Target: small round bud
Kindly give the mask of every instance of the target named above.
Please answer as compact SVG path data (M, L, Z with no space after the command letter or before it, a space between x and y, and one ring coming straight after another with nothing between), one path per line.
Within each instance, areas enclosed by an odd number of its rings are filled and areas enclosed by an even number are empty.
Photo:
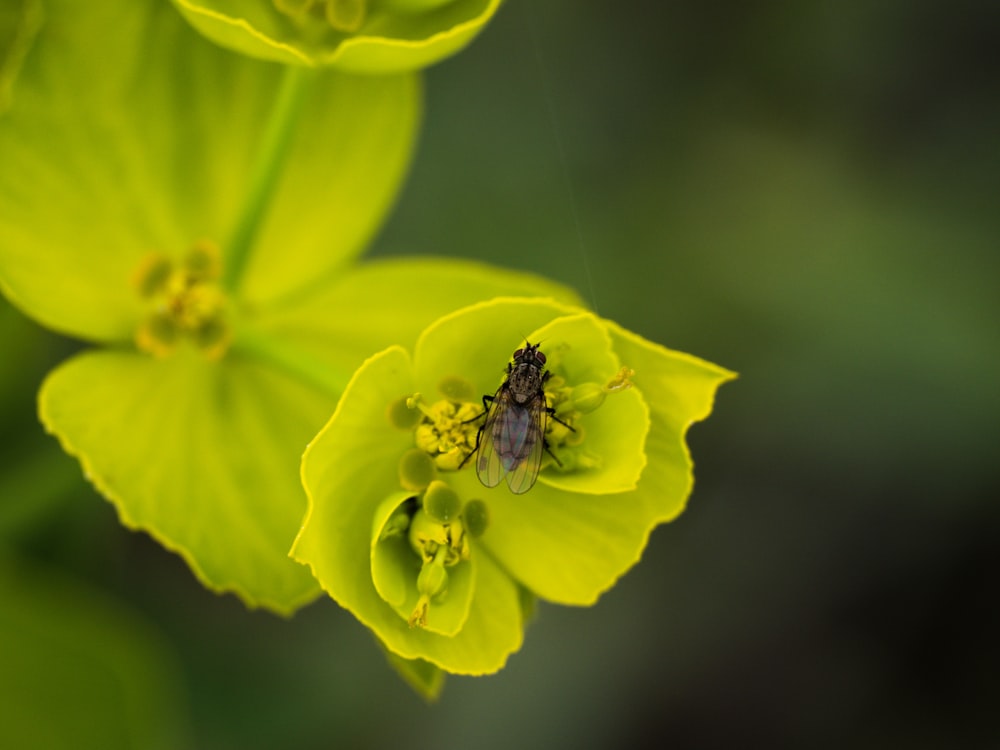
M464 378L454 375L450 375L441 379L438 384L438 390L447 400L458 403L474 401L476 394L471 382Z
M474 499L465 504L462 512L463 522L468 533L473 537L480 537L486 530L489 524L489 512L488 507L483 500Z
M165 289L173 268L172 263L168 257L158 253L149 253L141 262L132 275L132 282L142 298L150 298L160 293Z
M398 473L401 486L405 489L413 491L419 491L425 489L434 479L436 475L436 469L433 459L424 451L415 448L407 451L400 460L398 466Z
M434 480L428 487L423 499L423 507L429 517L442 524L446 524L456 520L462 505L458 494L442 481Z
M185 268L192 278L199 280L215 280L221 277L222 264L220 251L216 245L206 240L202 240L194 244L185 256L184 263Z
M394 426L402 430L411 430L422 420L422 414L420 410L409 406L409 397L402 397L392 402L387 406L386 415L390 423Z
M360 29L365 20L367 13L366 0L327 0L325 14L327 21L333 29L343 32L355 32Z

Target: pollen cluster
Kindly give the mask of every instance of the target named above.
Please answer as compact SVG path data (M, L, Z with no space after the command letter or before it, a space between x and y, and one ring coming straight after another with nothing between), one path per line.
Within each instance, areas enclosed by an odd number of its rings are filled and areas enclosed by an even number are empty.
M367 0L274 0L274 6L281 12L301 22L310 16L322 17L333 30L344 32L355 32L361 27L367 16Z
M225 317L226 297L219 284L221 273L221 258L217 247L206 240L195 244L179 264L161 253L152 253L143 259L133 276L133 283L147 310L135 334L135 342L139 349L158 357L170 355L182 342L189 342L210 358L217 359L225 353L231 340L231 331Z
M457 403L445 398L430 405L416 404L423 414L423 420L416 426L415 439L416 447L430 455L439 469L448 470L457 470L469 454L474 450L478 426L474 423L478 415L482 414L482 407L472 402Z

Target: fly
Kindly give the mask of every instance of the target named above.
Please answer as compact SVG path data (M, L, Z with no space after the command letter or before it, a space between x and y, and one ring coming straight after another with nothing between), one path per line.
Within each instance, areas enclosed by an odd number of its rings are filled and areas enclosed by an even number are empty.
M484 395L482 399L484 412L470 421L486 417L476 436L476 444L472 452L462 461L463 466L473 454L478 453L476 471L481 483L488 487L496 487L505 476L510 490L516 494L524 494L534 485L539 472L543 451L548 452L558 464L558 460L550 450L545 439L546 422L549 416L569 429L573 428L555 416L553 408L547 406L544 387L551 374L543 369L547 359L539 349L540 343L535 345L526 342L525 347L515 350L512 363L508 363L504 381L494 395Z

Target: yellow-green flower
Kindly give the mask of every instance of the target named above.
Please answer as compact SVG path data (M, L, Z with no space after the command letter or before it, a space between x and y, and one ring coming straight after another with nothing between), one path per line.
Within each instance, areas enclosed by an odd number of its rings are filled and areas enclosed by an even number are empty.
M389 651L417 666L426 679L407 675L432 693L429 665L448 672L479 674L497 671L522 642L524 590L549 602L589 606L638 560L652 529L681 513L692 486L691 461L683 438L689 425L709 415L717 386L735 375L709 362L663 348L585 310L546 299L500 298L461 309L438 320L420 335L412 354L393 346L368 359L355 374L330 420L303 457L302 480L309 496L309 512L291 554L308 565L329 594L375 632ZM503 483L488 489L476 478L475 461L461 463L475 445L481 394L493 394L501 383L512 351L526 342L541 342L550 376L543 386L549 406L566 426L550 418L546 437L551 453L533 489L516 495Z
M290 64L310 66L330 66L353 72L385 74L422 68L457 52L472 40L499 8L501 0L172 0L178 8L197 30L216 43L249 56Z
M408 165L418 119L419 85L413 74L366 78L276 66L230 54L194 33L171 5L153 0L108 0L95 4L53 0L26 4L1 76L9 107L0 115L0 287L11 302L43 325L95 345L62 364L44 381L38 402L43 423L82 464L87 477L114 504L124 524L147 532L186 560L207 587L235 592L249 604L289 612L319 593L313 576L286 556L307 505L296 475L300 457L364 356L393 343L411 344L424 326L445 312L505 290L573 296L542 280L462 262L422 260L356 264L354 259L382 220Z

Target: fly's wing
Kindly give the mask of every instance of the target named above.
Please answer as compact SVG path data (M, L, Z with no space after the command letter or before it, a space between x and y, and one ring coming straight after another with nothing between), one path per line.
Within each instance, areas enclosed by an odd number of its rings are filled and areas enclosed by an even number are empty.
M509 405L509 395L505 389L501 388L496 394L490 406L480 433L478 454L476 465L477 475L483 485L487 487L494 487L498 485L506 472L503 462L496 449L495 442L499 432L498 421L502 426L502 418Z
M539 472L544 446L544 438L547 414L544 396L535 397L529 406L521 410L524 424L520 425L518 449L520 459L517 464L508 467L507 482L511 491L516 494L522 494L528 491L536 481Z

